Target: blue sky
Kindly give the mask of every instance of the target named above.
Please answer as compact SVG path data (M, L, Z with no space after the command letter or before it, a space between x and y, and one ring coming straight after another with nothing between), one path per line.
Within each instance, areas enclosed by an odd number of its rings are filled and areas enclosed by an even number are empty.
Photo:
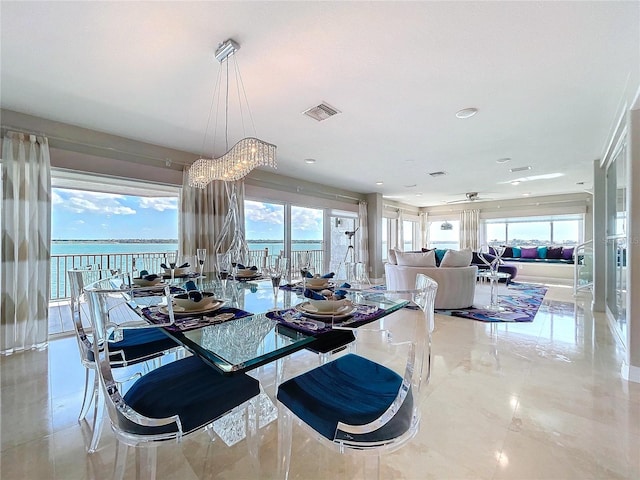
M142 197L57 188L53 188L52 197L52 240L67 239L97 240L103 239L178 239L178 197ZM280 240L284 239L284 209L282 205L251 201L246 201L245 208L247 239L259 239ZM297 240L317 240L322 239L323 210L300 207L292 207L292 239Z
M54 188L52 192L52 239L81 239L86 240L109 239L178 239L178 197L142 197Z

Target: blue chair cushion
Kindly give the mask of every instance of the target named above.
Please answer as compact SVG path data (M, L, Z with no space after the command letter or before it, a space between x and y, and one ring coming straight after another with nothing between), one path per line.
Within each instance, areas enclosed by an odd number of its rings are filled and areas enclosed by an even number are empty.
M114 361L121 361L120 355L114 355L118 351L123 351L128 364L135 364L161 354L163 352L177 347L179 345L160 328L146 328L144 329L133 329L123 330L123 339L118 342L110 342L108 346L110 353L110 358ZM93 351L90 351L89 360L94 361Z
M153 418L162 418L179 415L185 434L203 427L230 410L259 394L259 382L245 374L235 374L226 376L219 373L196 356L192 356L168 364L151 371L138 380L134 384L124 396L125 402L138 413ZM172 432L176 431L176 425L172 424L161 427L148 427L125 421L127 430L140 434L152 434Z
M348 354L283 383L278 389L277 398L281 402L300 419L329 440L335 440L338 422L354 425L366 424L380 417L394 401L402 384L402 378L397 374L386 367L354 354ZM409 391L402 406L391 420L378 430L367 434L349 436L359 441L384 441L399 437L408 430L411 424L413 404L412 392Z

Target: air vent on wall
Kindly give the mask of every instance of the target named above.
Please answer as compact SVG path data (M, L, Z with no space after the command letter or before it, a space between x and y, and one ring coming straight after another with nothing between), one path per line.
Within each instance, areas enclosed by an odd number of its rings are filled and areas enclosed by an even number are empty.
M319 122L327 119L342 112L324 102L316 106L310 108L301 113L305 115L310 117Z
M446 175L446 172L442 171L438 171L434 172L430 172L429 175L433 177L443 176Z

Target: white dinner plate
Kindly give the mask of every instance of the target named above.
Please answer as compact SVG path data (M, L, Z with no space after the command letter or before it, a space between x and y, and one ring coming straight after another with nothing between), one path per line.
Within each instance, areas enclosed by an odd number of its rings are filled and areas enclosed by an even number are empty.
M335 286L331 283L329 282L324 285L320 286L316 286L308 285L305 287L307 288L314 291L318 290L318 291L322 290L329 289L333 288ZM304 286L304 284L301 284L301 286Z
M224 301L220 300L215 300L204 308L195 310L187 310L181 307L177 306L173 306L173 311L175 316L185 316L198 315L211 312L220 309L224 305ZM161 306L159 309L160 312L168 315L168 311L166 306Z
M333 318L334 319L343 319L353 314L357 309L357 307L353 305L346 305L335 312L320 312L307 301L299 304L293 307L298 311L304 315L314 319L325 320Z

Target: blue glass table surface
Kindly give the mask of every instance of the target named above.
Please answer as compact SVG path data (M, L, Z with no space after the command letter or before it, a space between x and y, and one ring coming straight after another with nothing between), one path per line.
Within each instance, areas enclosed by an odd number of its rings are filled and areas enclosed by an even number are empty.
M305 299L291 291L279 290L277 303L274 303L274 294L270 279L241 282L228 280L224 296L221 283L210 276L194 280L201 290L214 292L217 298L225 298L225 306L238 308L252 313L253 315L182 332L165 331L179 343L215 367L221 372L227 374L253 369L310 346L319 338L315 336L298 331L281 324L265 315L269 311L293 307ZM383 292L373 292L368 295L362 292L352 292L351 297L356 304L364 301L381 309L380 318L401 308L405 303L384 298ZM138 306L157 305L162 297L136 297L135 301ZM185 282L178 278L175 284L179 285Z

